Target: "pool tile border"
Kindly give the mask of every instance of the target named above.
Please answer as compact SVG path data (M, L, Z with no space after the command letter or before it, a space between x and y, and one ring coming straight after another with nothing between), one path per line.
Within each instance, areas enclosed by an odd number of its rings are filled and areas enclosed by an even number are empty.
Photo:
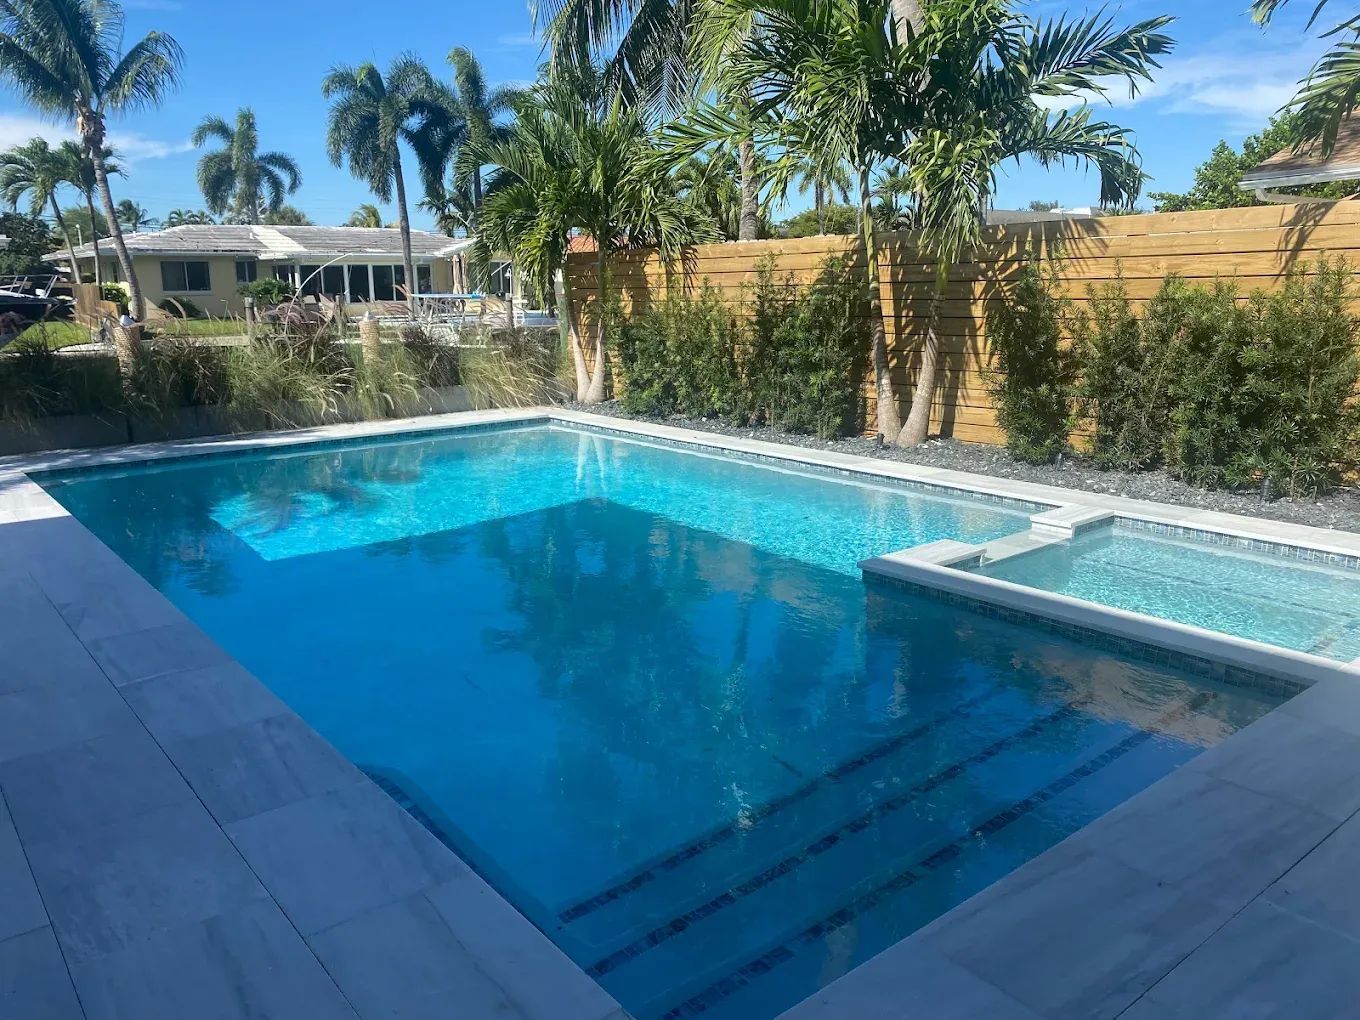
M784 1014L785 1020L840 1020L871 1008L929 1016L949 1011L951 991L962 988L1007 1006L989 1016L1086 1016L1035 997L1034 987L1070 989L1109 1005L1098 1014L1114 1016L1144 998L1173 1009L1181 980L1212 954L1230 914L1184 894L1183 929L1159 927L1155 940L1173 943L1158 954L1156 969L1141 968L1135 976L1111 970L1101 954L1104 938L1147 938L1140 925L1165 922L1147 911L1134 916L1124 909L1152 880L1102 854L1098 839L1110 818L1152 803L1181 780L1176 772L842 978ZM285 433L0 460L0 551L11 523L44 522L65 532L35 578L31 549L0 564L0 574L16 572L57 585L61 598L48 595L52 608L89 586L88 573L98 563L100 598L130 597L142 613L179 619L177 611L103 547L26 474L30 471L58 470L359 440L403 438L480 426L563 424L728 453L755 454L781 466L826 468L854 477L915 484L967 498L979 495L1041 507L1098 507L1172 534L1205 533L1226 544L1232 540L1306 550L1321 563L1360 564L1360 535L1160 505L1116 497L684 430L555 408L466 413L413 421L364 423ZM1312 776L1334 773L1339 743L1360 761L1360 663L1345 665L1267 651L1271 661L1229 664L1309 686L1261 722L1287 715L1298 737L1289 748L1288 770L1272 773L1265 795L1316 799L1333 793L1313 787ZM585 975L549 945L552 970L572 991L545 1012L525 1002L544 1003L543 989L512 995L523 974L499 981L522 1016L622 1020L627 1016L597 988L581 992ZM1278 753L1279 734L1257 722L1202 756L1214 782L1261 787L1252 748ZM504 953L505 924L511 924L542 963L542 935L469 871L426 895L441 910L447 910L448 886L478 885L474 898L496 903L497 931L459 935L460 943L475 954L484 936ZM1047 931L1085 930L1091 917L1102 919L1077 954L1048 954L1011 969L1017 907L1036 898L1044 906L1023 916L1028 937L1043 943ZM1195 827L1202 821L1193 800L1153 816L1169 832ZM943 961L951 978L922 986L910 977ZM486 970L501 976L514 971L503 956ZM163 676L129 685L116 693L166 681ZM1070 877L1079 873L1084 895L1073 896ZM210 717L224 709L209 702L197 709ZM1307 733L1326 731L1329 740L1307 740ZM563 1011L556 1004L567 1001L587 1006ZM236 667L263 694L264 686ZM172 717L183 705L162 706ZM1318 846L1339 838L1334 830ZM470 917L486 916L470 904ZM1336 828L1360 824L1353 817Z

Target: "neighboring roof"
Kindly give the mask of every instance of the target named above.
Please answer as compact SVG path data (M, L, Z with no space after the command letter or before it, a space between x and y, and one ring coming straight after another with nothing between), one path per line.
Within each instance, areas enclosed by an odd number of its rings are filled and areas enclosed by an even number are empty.
M592 253L597 251L597 245L593 236L588 234L576 234L568 238L568 244L566 249L567 253Z
M1298 187L1302 185L1356 179L1360 179L1360 119L1348 118L1341 123L1333 151L1327 159L1322 158L1320 144L1314 143L1298 152L1286 149L1270 157L1246 173L1239 183L1243 190Z
M984 221L989 225L996 225L1060 221L1074 219L1092 219L1098 214L1088 206L1068 209L1036 210L1017 210L991 209L986 211Z
M249 256L264 260L293 259L313 257L327 259L345 255L372 255L400 258L402 251L400 231L394 228L299 226L187 225L156 231L124 234L124 242L132 255L226 255ZM411 231L412 252L417 258L446 257L467 248L473 243L471 239L453 239L444 235L423 231ZM75 248L76 257L93 257L93 243ZM66 257L65 252L55 252L43 258L49 261L59 261Z
M8 237L0 234L0 250L4 250L8 247L10 242Z

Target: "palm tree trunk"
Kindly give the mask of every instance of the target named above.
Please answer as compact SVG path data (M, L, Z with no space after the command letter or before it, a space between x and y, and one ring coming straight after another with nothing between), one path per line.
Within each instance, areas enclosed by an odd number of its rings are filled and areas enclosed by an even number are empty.
M595 361L588 388L582 402L587 404L598 403L604 401L605 391L606 340L608 312L608 268L605 247L601 239L603 230L597 236L597 268L598 292L595 355Z
M892 19L897 31L899 39L905 40L909 28L913 33L920 30L924 19L922 7L926 0L890 0Z
M131 312L139 322L145 321L146 308L144 299L131 257L127 249L116 213L110 189L102 145L102 122L99 144L88 145L104 212L121 269L129 291ZM97 229L92 223L92 230L97 236Z
M73 282L78 285L81 281L81 276L73 242L54 193L50 199L52 209L55 221L64 239L71 264Z
M825 204L824 187L822 181L819 179L814 182L814 199L819 235L825 235L826 231L825 214Z
M566 335L565 340L573 362L576 386L575 397L576 402L584 402L590 382L588 367L584 355L581 339L572 315L572 300L570 274L565 264L560 272L562 284L559 294L559 317Z
M413 318L416 313L416 303L415 296L417 288L412 254L410 228L406 193L400 159L399 156L394 164L396 192L407 294L407 304Z
M886 442L896 442L902 429L892 383L881 297L876 234L871 205L872 194L868 164L864 163L859 170L860 213L861 239L867 270L867 301L872 323L872 359L875 381L877 431Z
M93 198L93 193L85 193L87 210L90 219L92 236L91 240L93 248L94 262L94 281L97 286L103 286L101 256L96 218L96 209Z
M475 235L477 218L483 198L481 169L479 167L473 170L472 181L472 192L473 204L467 218L467 232L469 236Z
M914 446L925 442L928 437L930 417L937 377L940 348L938 321L948 280L948 265L941 265L938 271L934 290L931 296L920 368L907 420L898 441L902 446Z
M756 177L756 164L754 143L747 138L739 143L739 153L741 200L738 240L745 241L757 240L759 233L759 189Z

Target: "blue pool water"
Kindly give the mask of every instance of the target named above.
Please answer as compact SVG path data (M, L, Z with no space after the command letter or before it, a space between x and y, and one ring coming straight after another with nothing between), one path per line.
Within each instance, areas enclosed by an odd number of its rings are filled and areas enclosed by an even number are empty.
M1116 525L1091 531L1067 541L985 565L981 574L1140 613L1345 661L1360 657L1360 572L1226 546L1169 538Z
M1267 695L1218 685L861 580L857 560L945 536L975 543L1024 529L1026 516L994 505L863 485L557 428L532 428L74 474L47 482L58 499L347 755L416 812L641 1020L708 1014L733 1020L766 1020L930 920L1274 706Z

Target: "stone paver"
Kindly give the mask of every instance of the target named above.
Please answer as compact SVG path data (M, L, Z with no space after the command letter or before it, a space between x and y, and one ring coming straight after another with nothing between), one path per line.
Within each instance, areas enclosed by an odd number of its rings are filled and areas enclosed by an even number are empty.
M308 936L434 885L468 868L372 783L363 777L345 787L223 826L227 834L300 931Z
M17 1020L80 1020L84 1015L74 989L64 960L50 928L46 926L0 941L0 1016Z
M18 834L12 822L3 797L0 797L0 940L4 940L48 925L47 915L33 878Z

